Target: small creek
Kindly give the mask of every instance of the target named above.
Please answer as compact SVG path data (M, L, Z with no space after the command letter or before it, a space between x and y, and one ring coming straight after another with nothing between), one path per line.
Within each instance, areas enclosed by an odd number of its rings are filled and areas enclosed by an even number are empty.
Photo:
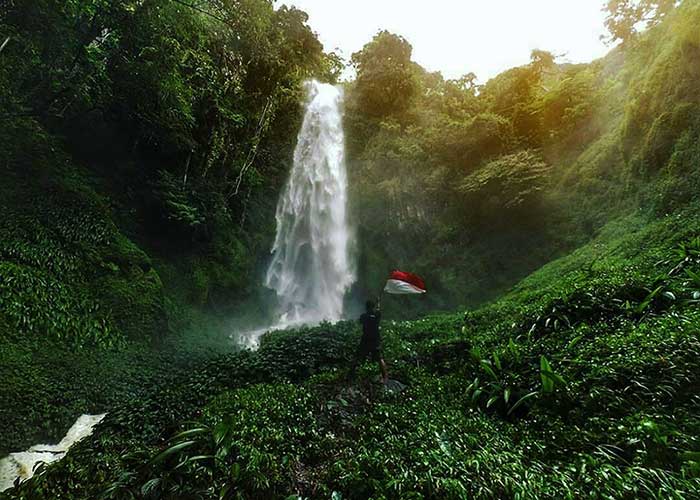
M91 434L95 426L102 421L106 414L80 416L69 430L66 435L59 443L54 445L42 444L34 445L26 451L13 453L0 460L0 492L12 488L16 479L20 477L20 481L24 481L32 477L37 465L43 462L47 464L61 460L72 445Z

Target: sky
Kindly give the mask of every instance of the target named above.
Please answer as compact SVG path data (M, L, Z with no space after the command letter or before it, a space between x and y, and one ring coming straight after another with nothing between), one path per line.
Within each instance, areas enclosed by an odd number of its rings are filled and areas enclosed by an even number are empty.
M309 25L318 35L327 51L338 49L347 60L353 52L360 50L381 28L405 37L413 45L413 60L430 71L440 71L447 78L455 78L473 71L482 83L506 69L528 63L532 49L547 50L562 56L561 62L587 62L604 55L609 49L599 38L605 32L604 25L603 0L277 0L276 5L292 5L309 13Z

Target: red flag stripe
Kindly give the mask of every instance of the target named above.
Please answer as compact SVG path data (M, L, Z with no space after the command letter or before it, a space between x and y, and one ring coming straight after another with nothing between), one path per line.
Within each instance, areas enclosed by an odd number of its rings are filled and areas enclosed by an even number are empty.
M426 290L426 286L424 282L420 277L416 275L411 273L398 270L395 270L390 273L389 279L400 280L409 283L418 288L425 291Z

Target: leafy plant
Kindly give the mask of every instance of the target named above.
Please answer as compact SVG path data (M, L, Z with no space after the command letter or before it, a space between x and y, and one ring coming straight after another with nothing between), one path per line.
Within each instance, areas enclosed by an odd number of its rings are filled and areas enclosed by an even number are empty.
M542 384L542 391L545 393L552 393L556 387L565 387L565 380L559 375L554 372L549 362L545 356L540 356L540 377Z

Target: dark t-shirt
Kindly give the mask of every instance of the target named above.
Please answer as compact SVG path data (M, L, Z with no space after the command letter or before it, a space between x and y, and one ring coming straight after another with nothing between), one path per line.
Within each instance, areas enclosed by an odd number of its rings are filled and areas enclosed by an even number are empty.
M379 326L381 315L380 311L370 312L366 312L362 314L359 320L363 329L362 342L368 345L374 346L378 346L380 342Z

